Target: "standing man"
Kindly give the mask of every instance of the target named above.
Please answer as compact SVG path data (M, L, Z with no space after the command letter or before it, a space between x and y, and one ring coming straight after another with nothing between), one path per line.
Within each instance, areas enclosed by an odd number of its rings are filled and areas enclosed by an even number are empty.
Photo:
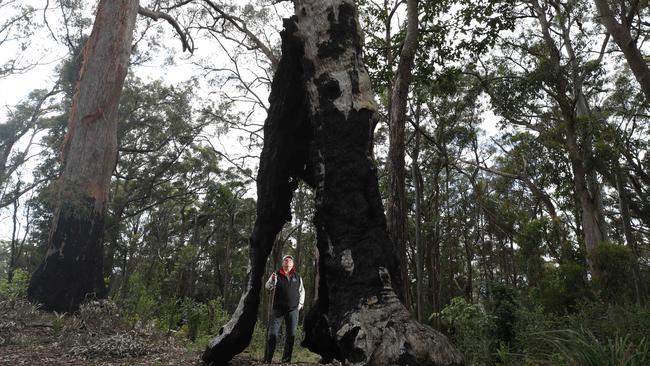
M291 361L292 352L298 320L299 312L303 308L305 294L302 280L295 269L292 255L285 255L282 260L282 264L281 268L272 274L266 283L265 287L269 290L275 289L273 299L273 304L268 333L267 345L264 360L265 363L271 363L275 349L282 319L284 319L286 335L283 357L281 362L286 363Z

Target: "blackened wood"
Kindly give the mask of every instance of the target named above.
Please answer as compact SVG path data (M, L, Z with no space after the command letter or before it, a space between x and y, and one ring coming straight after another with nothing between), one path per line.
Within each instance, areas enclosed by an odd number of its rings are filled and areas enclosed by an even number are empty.
M377 110L368 75L362 61L362 38L353 0L304 0L296 3L299 35L305 46L306 79L314 133L316 204L315 222L318 238L317 243L323 268L320 275L326 277L327 291L326 320L335 343L345 365L458 365L463 363L462 355L452 346L444 335L411 319L409 312L397 297L392 282L400 278L399 257L388 235L385 216L378 185L377 172L372 156L372 127L377 118ZM323 333L306 330L306 336ZM320 339L313 339L305 343L317 343Z
M261 154L257 182L258 201L256 222L250 240L249 268L247 284L238 306L231 319L208 345L202 357L208 365L224 365L247 347L250 342L257 318L262 282L266 261L272 249L275 238L285 223L291 218L290 203L299 178L309 176L306 171L309 146L311 139L311 128L307 118L306 93L302 79L303 71L300 61L303 51L302 45L294 35L295 23L291 21L285 21L285 29L282 33L282 57L272 83L269 112L264 129L264 146Z
M371 156L372 129L377 119L377 110L368 75L362 62L360 30L353 0L311 1L296 2L296 16L284 23L282 58L272 86L270 111L265 126L265 142L258 175L258 216L251 240L251 266L247 288L233 317L206 349L202 359L212 365L224 365L249 344L256 319L263 271L275 237L290 216L289 210L296 177L301 177L316 188L315 222L319 257L319 277L318 300L305 319L305 344L328 361L334 358L356 365L461 365L463 357L442 334L411 319L410 314L394 293L391 279L400 277L398 256L387 232L384 211L379 192L376 168Z

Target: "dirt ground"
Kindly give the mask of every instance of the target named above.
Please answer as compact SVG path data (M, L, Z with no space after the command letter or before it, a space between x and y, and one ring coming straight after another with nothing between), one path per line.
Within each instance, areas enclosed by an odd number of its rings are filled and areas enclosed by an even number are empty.
M150 327L135 327L127 325L119 316L114 305L102 303L91 304L81 309L80 313L73 316L65 316L44 312L25 301L15 300L11 301L0 301L0 366L41 365L92 366L144 365L161 366L183 365L196 366L204 365L200 359L200 352L186 348L177 338L164 334ZM231 366L242 366L265 365L259 361L248 358L245 353L229 362ZM282 365L303 366L312 366L317 364L303 363Z

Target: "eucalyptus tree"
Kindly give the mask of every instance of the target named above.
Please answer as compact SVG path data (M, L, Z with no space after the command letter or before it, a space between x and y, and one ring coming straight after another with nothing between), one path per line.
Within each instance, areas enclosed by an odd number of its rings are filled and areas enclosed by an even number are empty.
M111 188L111 200L108 213L106 231L106 262L105 275L109 276L113 272L115 263L121 263L120 274L124 284L128 277L126 267L129 248L121 239L127 224L144 220L148 211L168 201L177 202L187 201L199 193L206 181L196 181L189 166L184 161L204 134L208 121L198 118L197 108L191 105L199 102L194 94L190 85L166 86L160 80L147 83L133 77L128 77L121 100L118 116L119 126L117 133L119 158L113 173ZM214 172L206 166L203 173L208 175Z
M8 206L22 195L31 190L43 181L35 180L18 188L13 183L12 176L24 168L28 161L40 154L34 148L38 141L38 134L45 130L44 116L56 109L53 103L54 97L62 91L57 84L50 91L44 90L33 90L26 100L8 109L8 120L0 126L0 209Z
M405 190L405 163L404 134L407 109L407 98L412 76L417 46L419 24L418 13L418 0L407 0L407 16L406 33L401 49L395 78L392 82L392 88L389 106L389 137L388 160L389 188L387 204L387 216L388 230L400 256L401 264L401 278L393 280L398 295L404 302L407 308L410 308L408 265L406 257L406 244L405 229L406 213Z
M0 47L3 51L3 55L0 61L0 79L7 77L14 74L23 73L28 71L36 65L39 61L30 60L28 52L31 42L31 37L38 26L35 21L38 10L32 6L26 5L16 0L8 0L0 3L0 43Z
M614 234L618 240L627 244L632 254L632 269L637 303L642 304L646 302L647 292L642 268L643 258L647 256L647 251L642 249L647 243L644 235L649 225L648 221L647 188L648 179L646 173L640 167L644 165L644 158L649 148L647 143L648 129L648 101L637 92L627 69L623 68L617 72L614 90L610 97L605 100L601 109L602 117L608 123L597 131L595 143L595 154L599 163L597 167L607 182L617 193L615 199L617 204L609 203L617 208L609 210L609 217L615 227Z
M528 27L522 30L523 39L504 39L503 56L496 59L495 67L499 70L487 85L496 110L509 124L526 128L541 136L553 135L553 139L541 140L551 144L561 140L561 146L569 161L575 197L576 217L580 219L580 240L585 244L589 259L600 241L607 240L608 231L603 212L602 189L593 160L593 131L601 121L593 113L593 102L601 84L603 49L598 41L594 39L594 24L587 22L584 3L578 2L563 6L552 1L522 1L520 8L522 18L528 18ZM588 259L594 276L598 276L597 271Z
M608 0L594 0L598 15L598 19L615 42L624 56L630 69L638 82L646 98L650 103L650 69L641 50L643 43L638 41L647 37L648 26L644 19L649 15L647 7L643 5L643 2L637 0L629 1L621 1L613 7Z
M137 12L151 17L151 12L144 11L136 0L115 2L99 1L92 32L86 41L83 50L83 61L69 114L68 129L63 143L61 175L57 182L54 210L45 258L31 278L28 295L31 300L41 302L48 310L69 311L76 309L87 296L105 296L105 288L103 277L103 248L102 241L109 195L111 174L116 162L117 152L117 110L123 84L128 70ZM71 40L66 18L66 42L71 51L77 43ZM63 4L61 8L65 17Z
M70 122L63 149L63 172L58 183L58 192L47 253L43 262L32 276L29 288L29 298L42 303L47 310L72 311L89 295L95 294L100 297L105 295L102 266L102 237L109 190L110 178L116 157L116 113L123 82L127 72L130 49L137 12L138 1L123 1L112 5L103 0L98 6L93 32L89 38L84 49L84 63L70 113Z
M216 45L214 52L196 62L205 78L213 94L244 111L236 122L232 119L222 119L217 122L223 130L234 132L244 137L241 142L246 153L230 156L231 161L240 160L237 166L245 167L251 151L258 151L263 141L261 115L268 112L268 102L266 98L271 84L272 74L278 63L278 42L276 25L281 19L283 6L280 2L266 4L203 0L195 2L194 8L190 10L194 16L193 30L197 38ZM216 53L220 57L213 57Z
M365 58L371 77L381 97L380 116L384 113L388 130L387 172L388 178L386 200L389 231L402 261L400 283L394 282L400 297L409 307L411 301L408 270L406 223L407 203L405 183L406 174L405 165L406 138L409 129L404 122L410 118L406 105L410 90L426 89L436 84L434 80L445 74L445 70L456 68L466 58L473 58L487 51L501 31L512 27L513 19L510 15L511 2L440 1L436 2L375 1L369 0L360 2L367 47ZM406 24L398 24L403 11L406 4Z
M42 156L42 151L37 148L39 136L46 128L45 115L57 109L52 102L53 97L61 91L57 84L51 91L37 90L31 92L27 100L9 109L7 123L0 125L0 210L12 207L11 222L11 235L7 276L10 282L26 245L26 241L30 233L30 198L24 198L27 196L34 197L34 191L40 188L47 179L29 174L28 164ZM24 220L20 219L21 213L24 213ZM22 233L22 240L17 236ZM21 228L21 221L25 223Z
M475 241L479 239L476 213L480 203L476 178L476 164L466 167L464 162L468 155L480 154L476 140L479 132L476 125L481 119L478 114L479 106L477 96L481 89L474 80L457 72L447 74L448 81L438 80L435 86L420 88L416 94L417 98L413 101L419 108L414 115L419 116L414 133L419 140L418 152L421 156L414 172L420 171L422 182L422 235L428 244L415 255L425 257L422 269L426 268L429 287L427 296L433 312L438 312L454 295L472 298L473 258L475 254ZM417 179L412 171L411 179ZM463 277L462 283L455 279ZM424 277L417 281L425 281Z

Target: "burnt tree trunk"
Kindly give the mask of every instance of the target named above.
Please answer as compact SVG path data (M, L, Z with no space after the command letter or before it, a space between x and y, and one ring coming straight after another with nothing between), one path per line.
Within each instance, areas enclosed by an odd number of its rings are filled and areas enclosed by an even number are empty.
M303 66L301 62L303 47L300 41L294 36L295 22L285 20L285 29L282 33L282 57L275 74L271 90L269 114L265 122L264 133L264 145L260 158L260 166L257 179L257 217L249 243L250 247L248 280L238 306L231 319L219 332L220 334L209 343L201 359L209 365L224 365L247 347L250 342L257 318L262 282L267 259L272 249L276 236L291 216L290 205L299 177L312 184L312 179L307 178L307 160L312 133L308 118L306 94L303 79Z
M31 278L28 293L29 299L42 303L45 309L66 312L73 311L89 296L104 297L105 293L102 268L104 219L107 205L111 174L116 162L117 148L117 108L128 67L132 39L138 7L138 0L101 0L98 5L94 26L83 52L84 60L70 113L69 123L62 154L62 173L58 183L54 214L49 236L46 256Z
M353 0L339 0L327 2L313 0L300 2L296 10L299 31L298 35L305 45L305 64L310 65L306 78L311 110L311 121L314 127L314 148L316 159L316 207L315 222L319 237L317 242L327 281L327 307L327 319L330 334L345 364L366 365L442 365L461 364L464 360L443 335L411 319L410 313L397 297L391 282L400 278L399 259L389 235L378 185L376 166L371 157L373 125L378 116L369 77L362 61L362 38ZM319 339L309 339L311 333L306 323L307 341L317 343Z
M379 191L375 164L371 157L372 130L378 115L368 75L362 62L361 35L353 0L311 1L296 2L296 16L286 21L283 33L283 54L273 82L269 115L265 124L265 138L258 176L258 217L251 240L251 266L248 283L234 316L207 348L202 359L212 365L224 365L249 344L256 319L263 271L275 237L290 216L289 209L296 177L304 178L316 191L316 211L314 219L317 234L319 281L316 302L305 319L305 345L328 361L336 358L349 365L461 365L463 357L442 334L411 319L409 312L397 297L391 282L400 276L398 256L388 235L386 221Z

